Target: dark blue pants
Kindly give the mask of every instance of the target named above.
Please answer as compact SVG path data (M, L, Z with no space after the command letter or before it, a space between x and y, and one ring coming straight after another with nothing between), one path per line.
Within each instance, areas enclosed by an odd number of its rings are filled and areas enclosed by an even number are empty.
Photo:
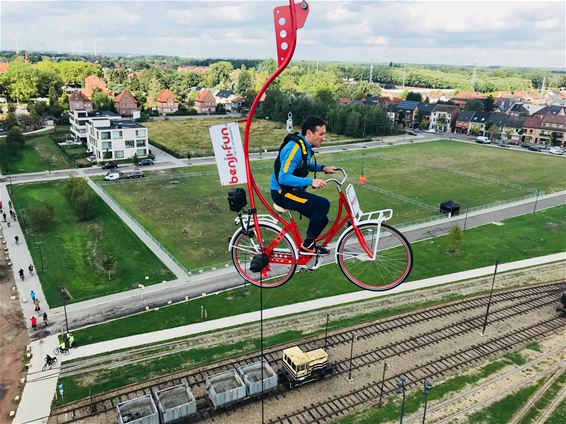
M300 189L297 189L286 193L283 197L280 192L276 190L271 190L271 195L274 202L278 205L286 209L297 211L303 215L309 218L310 222L308 227L306 237L312 239L316 239L320 234L329 221L327 216L329 211L330 203L326 198L312 194Z

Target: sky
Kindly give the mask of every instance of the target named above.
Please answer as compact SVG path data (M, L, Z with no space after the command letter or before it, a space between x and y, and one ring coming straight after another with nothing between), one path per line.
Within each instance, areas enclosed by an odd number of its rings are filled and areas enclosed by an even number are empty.
M565 69L566 65L565 52L565 1L539 1L460 1L337 1L311 0L309 17L298 36L298 43L294 58L303 60L375 63L412 63L489 66L520 66ZM0 50L55 51L73 53L94 53L155 54L190 57L237 58L263 59L276 57L272 9L276 6L288 4L286 0L272 1L154 1L95 1L69 0L50 1L0 0Z

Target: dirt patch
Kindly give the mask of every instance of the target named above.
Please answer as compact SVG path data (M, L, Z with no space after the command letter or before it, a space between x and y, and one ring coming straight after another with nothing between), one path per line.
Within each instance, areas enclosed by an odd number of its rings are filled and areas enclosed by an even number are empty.
M7 263L3 249L0 249L0 335L0 414L1 420L8 416L9 412L16 409L16 405L12 401L16 395L20 394L19 380L26 375L21 372L23 354L29 341L29 337L26 329L18 300L12 300L11 296L19 294L11 289L15 286L12 272Z

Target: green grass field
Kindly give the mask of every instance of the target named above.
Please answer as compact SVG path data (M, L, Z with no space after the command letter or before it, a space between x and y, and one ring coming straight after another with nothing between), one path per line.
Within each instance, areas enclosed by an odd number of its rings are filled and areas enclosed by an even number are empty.
M222 118L150 121L142 124L148 128L150 143L154 141L167 147L181 157L186 157L189 152L194 156L207 156L213 154L208 125L220 124L226 122L233 122L235 118L226 117ZM256 152L263 149L274 150L278 149L287 132L284 124L261 119L253 120L250 138L251 151ZM336 134L328 133L327 138L328 144L347 138ZM240 123L240 131L243 143L245 123ZM297 127L296 132L301 130Z
M392 208L395 214L391 223L395 225L436 215L440 203L450 199L460 203L463 214L466 207L475 207L498 201L504 201L534 194L533 189L548 192L566 189L566 175L564 158L537 155L452 142L432 142L381 148L319 156L319 163L338 165L347 169L352 181L357 181L363 163L367 184L356 188L363 210ZM188 269L228 263L227 240L236 229L234 223L235 214L229 210L226 198L229 188L220 187L215 165L148 173L143 181L111 183L99 183L119 202ZM253 162L254 176L269 200L269 180L272 169L272 161ZM336 215L337 191L331 187L319 192L331 200L331 218ZM298 224L304 228L308 222L304 218ZM416 201L422 203L419 207L408 201ZM385 194L374 189L388 190Z
M447 255L448 240L446 236L413 244L414 258L414 268L406 286L412 281L492 265L498 260L502 263L559 252L566 251L566 240L564 236L566 229L566 205L507 220L503 226L487 225L465 231L462 248L458 256ZM179 304L146 314L142 320L137 316L128 317L77 331L75 335L80 344L85 344L174 327L203 321L200 316L201 305L207 309L208 319L216 319L257 310L259 306L259 291L252 287L243 287L216 295ZM302 273L296 274L291 281L277 289L264 291L263 299L265 308L269 308L356 291L358 289L346 280L335 263L308 274Z
M50 138L47 134L26 138L25 146L17 162L8 164L8 174L17 174L31 172L38 172L71 168L74 168L74 164L66 157ZM4 140L0 140L0 143L4 143Z
M63 180L34 184L11 185L10 194L21 222L25 223L27 209L35 202L39 201L49 203L55 208L55 225L52 230L44 233L31 233L28 226L24 226L26 242L32 255L35 267L41 280L46 299L51 307L59 306L63 303L58 292L58 287L64 286L72 297L71 302L80 301L133 288L139 283L152 284L175 277L161 262L131 231L110 209L101 199L97 198L96 208L97 214L94 219L86 222L78 222L62 192ZM113 255L117 260L114 275L110 281L101 263L105 255ZM45 270L40 269L42 260ZM145 276L149 276L149 280L145 280Z

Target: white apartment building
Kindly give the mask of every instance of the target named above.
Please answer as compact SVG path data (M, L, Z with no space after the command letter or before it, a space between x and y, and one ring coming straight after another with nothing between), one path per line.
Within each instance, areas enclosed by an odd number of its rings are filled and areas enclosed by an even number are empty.
M70 128L72 134L73 134L75 141L81 141L85 146L87 143L87 132L86 123L93 118L106 118L110 120L118 120L122 119L121 116L113 112L107 111L90 111L78 109L72 111L69 116Z
M86 122L87 142L87 148L88 152L95 156L97 161L101 162L104 161L128 159L132 158L136 153L139 158L147 157L149 152L148 137L148 129L130 120L114 120L99 117L101 118L91 118Z

